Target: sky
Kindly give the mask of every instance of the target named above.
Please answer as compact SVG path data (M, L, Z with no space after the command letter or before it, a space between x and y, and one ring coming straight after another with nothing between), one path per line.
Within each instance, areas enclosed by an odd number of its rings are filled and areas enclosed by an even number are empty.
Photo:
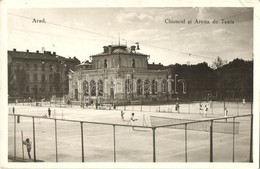
M210 65L219 56L224 60L231 61L236 58L240 58L246 60L252 60L253 56L253 12L252 8L227 8L215 7L207 8L203 7L193 8L189 7L169 8L149 8L144 8L21 8L17 9L13 8L8 10L8 50L15 48L19 51L25 51L28 49L33 52L37 50L42 50L42 47L49 51L54 51L59 55L66 57L76 57L81 61L89 60L89 56L99 53L103 51L103 46L114 44L118 44L120 38L120 44L134 45L139 41L140 47L139 53L150 55L149 63L161 63L165 65L174 64L194 64L206 62ZM38 19L44 19L47 23L33 23L33 18ZM232 24L223 24L221 19L224 19ZM195 23L196 19L205 23ZM175 23L181 20L185 23ZM172 23L166 23L171 19ZM212 23L215 19L218 23Z

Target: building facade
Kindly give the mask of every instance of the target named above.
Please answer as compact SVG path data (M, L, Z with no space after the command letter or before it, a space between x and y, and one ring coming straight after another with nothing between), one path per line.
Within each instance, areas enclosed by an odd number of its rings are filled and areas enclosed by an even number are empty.
M88 102L95 100L102 103L112 103L127 102L137 100L151 100L166 99L172 93L172 82L169 78L170 73L168 68L160 64L148 64L149 57L151 56L137 52L136 46L127 47L126 45L111 45L107 46L104 46L103 52L90 56L91 62L85 62L77 66L75 72L69 72L69 97L73 99Z
M72 58L66 58L58 55L54 52L45 51L42 53L38 51L34 52L30 52L28 49L26 52L22 51L18 51L15 49L12 51L8 51L8 93L9 97L32 98L38 99L45 98L49 98L54 95L60 97L68 94L69 89L68 82L68 72L74 70L76 64L77 66L80 62L76 57Z

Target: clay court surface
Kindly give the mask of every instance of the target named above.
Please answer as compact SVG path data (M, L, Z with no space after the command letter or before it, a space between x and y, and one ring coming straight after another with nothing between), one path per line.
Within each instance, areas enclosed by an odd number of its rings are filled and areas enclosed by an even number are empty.
M162 105L146 106L134 105L136 106L119 107L115 110L97 110L91 107L82 109L78 106L66 107L51 107L52 113L51 118L35 118L35 134L36 158L48 162L56 162L55 133L55 125L53 118L119 124L127 124L133 111L137 120L134 125L143 126L151 126L150 116L156 116L172 118L189 119L197 120L204 119L224 117L223 102L213 102L213 108L208 110L207 118L202 118L199 112L199 103L185 104L180 104L180 113L175 111L175 105ZM114 152L114 143L113 126L96 124L91 124L83 123L84 149L84 162L113 162L115 157L117 162L153 162L153 136L152 129L136 127L133 132L130 122L129 127L119 126L115 126L115 155ZM213 132L213 158L214 162L232 162L234 153L235 162L248 162L250 149L250 122L251 116L235 118L235 122L239 122L239 133L234 135L234 151L233 150L233 134L217 133ZM181 129L165 128L158 128L155 130L156 152L156 162L185 162L185 130ZM57 149L59 162L82 162L81 136L81 127L80 122L70 122L57 120ZM209 162L210 156L210 133L205 131L187 130L187 162ZM21 131L23 131L23 138L29 138L33 141L33 125L31 117L20 117L20 123L16 123L16 156L22 158L22 150ZM47 112L48 104L41 106L34 106L19 104L17 105L9 104L9 114L12 114L11 108L14 106L16 110L15 114L39 116L43 117ZM228 116L235 116L251 113L251 103L226 102L226 106L229 112ZM8 129L8 155L14 155L14 116L9 116ZM121 121L120 110L125 110L125 121ZM28 159L26 148L24 146L24 157ZM32 149L31 154L33 158L34 149ZM228 119L230 123L234 119Z

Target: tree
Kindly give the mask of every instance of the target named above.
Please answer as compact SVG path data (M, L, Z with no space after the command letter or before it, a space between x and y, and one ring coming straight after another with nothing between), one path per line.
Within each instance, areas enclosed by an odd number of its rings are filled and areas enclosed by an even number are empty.
M215 70L216 69L220 68L227 64L227 60L221 60L223 59L218 56L217 59L214 60L211 66L211 68Z

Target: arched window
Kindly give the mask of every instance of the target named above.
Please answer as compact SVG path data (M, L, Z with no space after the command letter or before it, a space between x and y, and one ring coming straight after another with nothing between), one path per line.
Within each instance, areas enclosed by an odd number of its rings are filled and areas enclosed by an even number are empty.
M132 59L132 68L135 68L135 59Z
M104 68L107 68L107 59L105 59L104 62Z
M143 90L142 82L141 78L140 80L139 78L137 81L137 95L141 95L143 91L142 88Z
M130 90L130 79L129 78L125 80L125 93L129 93L130 92L129 88Z
M84 81L83 84L83 92L85 96L88 96L89 94L89 86L87 81Z
M167 81L164 79L161 84L161 89L162 93L166 93L168 89Z
M96 96L96 82L93 80L91 80L90 84L90 88L91 96Z
M150 94L151 86L151 85L149 80L145 80L144 83L144 93L145 95L149 95Z
M158 84L157 86L157 82L158 81L154 80L152 82L152 94L158 93L157 92L157 88Z
M103 96L103 82L104 81L100 80L98 82L97 88L98 86L98 96Z

